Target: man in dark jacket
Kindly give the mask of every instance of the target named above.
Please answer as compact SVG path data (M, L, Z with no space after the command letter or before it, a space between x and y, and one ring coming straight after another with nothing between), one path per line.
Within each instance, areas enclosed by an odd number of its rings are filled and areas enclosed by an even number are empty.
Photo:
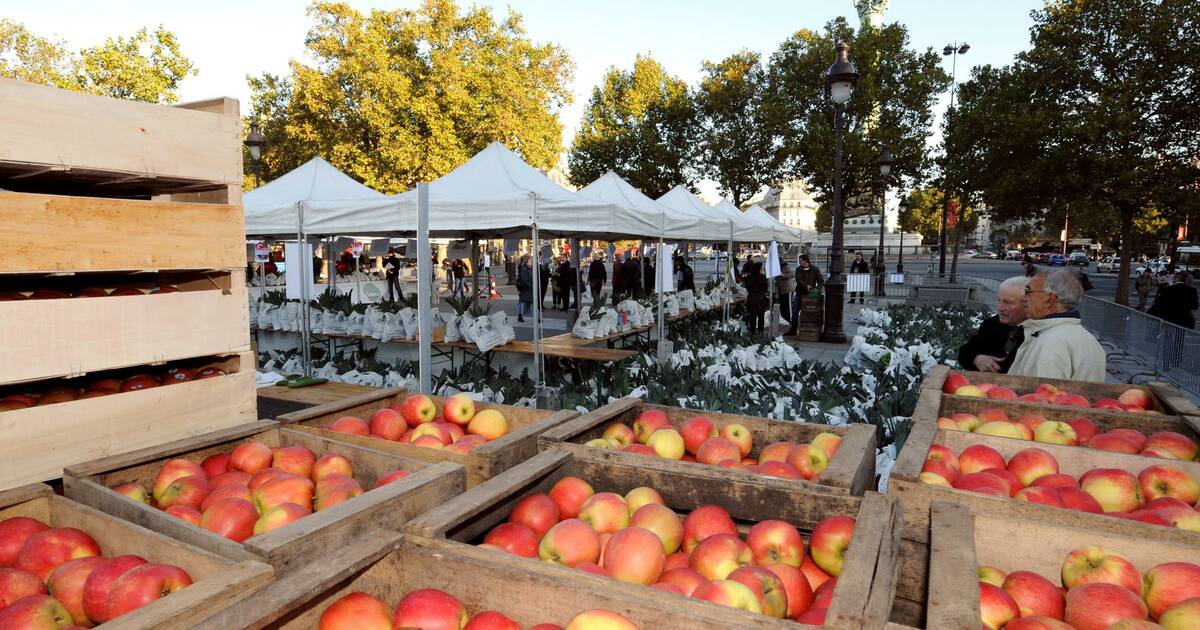
M550 263L548 257L541 257L539 275L539 283L540 295L538 296L539 312L544 310L544 300L548 287L552 283Z
M593 303L599 303L603 286L607 280L607 270L603 262L603 254L597 253L594 255L588 271L588 281Z
M385 270L386 282L389 300L394 301L398 299L403 299L403 292L398 280L400 271L403 263L397 255L395 248L389 248L387 256L383 259L383 266Z
M849 273L855 274L866 273L870 273L870 267L861 252L856 252L854 260L851 263ZM864 292L850 292L849 295L850 296L849 303L853 303L857 297L860 304L865 302Z
M795 275L795 291L801 295L807 295L812 289L821 290L823 287L823 278L821 273L811 262L808 254L800 254L798 265Z
M686 258L681 256L679 259L680 280L678 290L681 291L686 291L688 290L695 291L694 275L694 271L688 263Z
M1171 284L1160 289L1153 304L1147 312L1168 322L1190 329L1195 329L1195 320L1193 312L1200 307L1196 289L1187 285L1185 281L1186 272L1177 272L1173 275Z
M975 334L959 349L958 360L963 370L998 373L1007 373L1016 356L1016 352L1024 338L1020 324L1027 319L1025 289L1028 277L1013 277L1002 282L997 291L997 314L984 320Z
M622 269L624 274L624 279L623 283L629 298L635 299L641 296L641 277L642 275L640 262L631 251L627 257Z
M529 256L526 255L521 258L516 271L515 285L518 290L518 302L517 306L518 316L518 322L523 322L525 313L533 314L533 285L532 270Z
M755 262L750 264L743 279L747 292L746 321L750 334L759 335L763 333L765 317L769 301L768 297L769 283L763 272L762 263Z

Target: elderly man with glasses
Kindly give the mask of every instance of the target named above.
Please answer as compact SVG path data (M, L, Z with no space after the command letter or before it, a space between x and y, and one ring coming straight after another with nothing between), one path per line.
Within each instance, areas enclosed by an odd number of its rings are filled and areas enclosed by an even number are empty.
M1027 319L1021 325L1024 332L1024 341L1018 349L1015 360L1009 371L1013 375L1088 381L1104 381L1106 371L1106 353L1092 334L1082 327L1078 307L1082 301L1084 292L1076 276L1065 268L1038 273L1032 277L1025 288Z
M996 314L984 320L977 331L959 350L958 360L963 370L997 373L1007 373L1015 359L1017 350L1023 341L1021 324L1026 318L1026 299L1024 291L1028 278L1022 276L1005 279L998 287Z

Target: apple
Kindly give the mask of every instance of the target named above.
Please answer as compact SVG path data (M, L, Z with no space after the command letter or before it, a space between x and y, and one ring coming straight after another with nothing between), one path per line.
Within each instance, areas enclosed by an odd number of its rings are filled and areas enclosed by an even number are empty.
M624 498L629 512L631 516L634 514L643 506L651 503L665 505L665 501L658 491L649 487L644 486L635 488L627 493Z
M273 455L271 448L260 442L252 441L240 444L232 451L229 463L230 469L242 471L252 475L256 474L271 465Z
M340 598L324 611L318 621L318 630L393 630L392 611L384 602L369 594L362 592L352 592Z
M832 601L837 582L837 578L832 578L821 585L822 586L815 590L813 596L813 608L828 608Z
M34 594L23 598L0 611L0 628L30 630L66 628L73 623L72 616L66 607L56 599L46 594Z
M681 435L674 429L667 428L657 430L652 433L646 443L649 447L653 448L657 455L668 459L681 460L686 451L684 441Z
M1078 438L1076 432L1067 422L1047 421L1040 424L1034 431L1034 437L1035 441L1045 443L1069 445L1074 445L1078 444Z
M13 563L12 567L29 572L45 581L53 569L69 560L100 555L100 547L87 533L75 528L52 528L33 533L24 542Z
M998 587L1002 587L1004 582L1007 578L1007 573L995 567L989 566L979 566L977 569L977 578L979 582L990 584Z
M184 506L199 509L210 490L205 476L190 476L175 479L164 489L158 500L158 508L164 509L174 506Z
M1158 619L1164 630L1193 630L1200 626L1200 597L1182 601L1163 612Z
M163 510L164 512L191 524L198 526L202 513L197 509L189 506L181 505L174 505Z
M1057 488L1061 487L1078 488L1078 484L1075 478L1068 474L1060 473L1045 475L1040 477L1030 484L1031 487L1038 487Z
M1081 395L1061 392L1051 400L1052 404L1078 407L1083 408L1091 408L1091 403L1087 398Z
M785 617L791 619L795 619L800 615L806 612L813 606L813 590L808 579L800 568L785 564L771 564L763 567L777 576L782 583L786 594L787 606Z
M761 465L772 461L785 462L791 452L797 445L792 442L776 442L768 445L761 450L758 460Z
M986 393L989 399L1008 400L1015 400L1019 397L1013 390L1007 387L1000 386L996 386Z
M1009 460L1006 469L1016 475L1022 486L1028 486L1041 476L1059 473L1059 466L1057 461L1050 453L1038 448L1028 448L1015 453Z
M217 476L230 471L229 462L231 458L231 453L217 453L206 458L200 463L201 467L205 472L207 477L210 481Z
M202 513L208 509L212 504L222 499L233 497L240 498L253 503L253 493L247 486L236 484L225 484L210 491L199 507L199 511Z
M647 444L651 435L657 430L671 427L669 420L664 411L656 409L651 409L642 412L635 420L632 427L639 443Z
M786 462L776 461L772 460L762 464L760 464L756 472L763 475L770 476L793 479L805 479L804 475L794 466Z
M1109 430L1108 433L1121 437L1131 442L1139 451L1146 447L1147 437L1138 430L1126 428L1115 428Z
M285 474L282 470L275 468L266 468L255 474L245 486L252 492L258 489L262 485L280 475Z
M687 552L682 551L678 551L668 555L664 568L666 572L676 568L687 568L690 556Z
M1183 470L1177 467L1162 465L1155 465L1142 470L1137 477L1143 498L1148 501L1162 497L1172 497L1190 505L1200 501L1200 483Z
M252 503L260 514L264 514L271 509L285 503L293 503L311 512L313 507L314 484L308 478L286 472L282 472L257 487L252 493Z
M47 525L33 518L22 516L8 518L0 521L0 567L11 567L15 562L18 554L25 542L34 534L49 529Z
M200 524L203 528L240 543L251 536L259 515L252 502L241 498L231 497L214 502L202 514Z
M721 534L738 535L737 528L729 514L725 509L714 505L703 505L692 511L684 518L683 527L684 540L683 545L683 551L690 553L696 548L699 543L709 537Z
M1118 401L1123 404L1136 406L1148 410L1153 408L1153 401L1150 396L1145 390L1138 388L1131 388L1119 394Z
M1065 421L1076 433L1078 444L1085 444L1093 437L1100 433L1099 428L1091 420L1084 418L1077 418Z
M970 381L963 375L958 373L951 373L944 382L942 388L943 393L950 394L955 394L959 388L970 385Z
M316 460L315 454L307 448L300 446L290 446L277 449L273 454L272 467L290 473L306 478L310 477L312 473L312 468Z
M615 532L605 546L604 555L601 566L618 580L646 585L657 582L663 571L666 557L662 542L654 532L637 526L631 526Z
M561 520L557 504L546 494L539 493L527 496L518 501L509 516L509 522L523 524L533 531L539 540L555 524Z
M509 424L506 418L500 411L493 409L485 409L476 413L467 426L467 433L478 435L489 441L496 440L509 432Z
M110 618L116 618L140 608L192 584L192 580L188 573L177 566L160 564L145 563L134 567L120 576L113 585L107 600L107 612Z
M572 567L585 562L595 563L599 558L601 550L599 536L588 524L578 519L572 518L559 522L549 530L539 543L538 554L541 560Z
M1063 507L1062 502L1053 488L1032 486L1018 490L1012 497L1018 500L1057 507Z
M364 491L359 483L354 479L345 475L333 474L323 478L316 484L314 504L315 512L324 510L361 495Z
M47 593L47 584L37 576L26 571L10 568L0 568L0 610L27 596ZM61 566L66 566L72 563L83 562L94 559L104 563L103 558L83 558L69 561Z
M713 437L705 440L698 448L696 454L697 461L704 464L715 465L724 460L740 461L741 455L739 447L733 442L720 437Z
M404 596L397 605L392 620L393 626L397 628L419 628L423 630L461 630L467 623L469 618L466 608L458 599L443 591L435 589L420 589L411 592Z
M1169 522L1174 527L1194 532L1200 532L1200 511L1183 508L1173 507L1157 508L1156 513Z
M725 534L719 534L709 537L700 542L691 553L688 566L710 580L720 580L724 579L737 568L751 565L752 559L752 553L748 545L735 535Z
M844 561L846 550L850 545L856 520L847 516L838 515L824 518L813 528L810 540L810 554L815 563L824 571L835 578L840 574Z
M447 427L450 426L443 423L432 422L422 424L412 430L409 434L410 443L414 443L420 438L426 436L431 436L436 438L442 446L453 443L452 435Z
M1131 454L1136 454L1141 450L1138 444L1129 439L1116 434L1111 432L1097 434L1087 441L1085 445L1090 448L1115 452Z
M734 423L725 426L720 429L720 437L730 441L737 445L742 458L748 457L753 448L753 435L750 429L743 425ZM836 445L832 447L836 450Z
M1062 584L1069 590L1079 585L1095 583L1107 583L1125 588L1140 596L1143 588L1142 576L1130 561L1116 553L1098 546L1086 546L1071 551L1066 557L1062 566Z
M918 479L921 483L938 487L951 488L955 487L948 480L941 475L933 472L923 471L918 475Z
M576 615L568 624L565 630L640 630L639 626L616 612L604 609L592 609Z
M84 613L92 622L103 623L113 618L108 611L109 596L118 579L127 572L138 566L146 564L146 560L138 556L132 555L125 555L107 559L91 571L85 580L83 588L82 603Z
M608 571L599 565L592 563L580 563L574 567L575 569L593 574L611 578L612 576ZM603 559L603 552L601 556Z
M941 444L933 444L927 453L925 461L935 460L944 462L951 468L958 471L960 466L959 460L956 454L949 448Z
M499 524L488 532L484 540L485 544L495 545L507 552L512 554L530 558L538 558L539 537L534 531L524 524L508 522Z
M311 514L311 510L303 506L293 503L283 503L265 510L253 526L253 535L258 535L281 527Z
M624 498L619 494L608 492L601 492L589 497L580 508L578 518L589 525L598 533L613 533L629 525L630 517Z
M1005 497L1010 497L1014 494L1014 490L1009 482L1005 479L989 472L980 472L961 475L952 486L956 489Z
M1143 448L1148 449L1152 448L1156 450L1165 451L1170 453L1180 460L1189 461L1196 459L1198 452L1198 445L1185 435L1175 432L1166 431L1153 433L1147 439Z
M971 432L975 431L982 423L980 419L973 414L965 413L956 413L952 415L951 419L960 431Z
M380 477L373 486L372 489L376 489L385 485L404 478L412 474L408 471L404 470L395 470Z
M447 448L446 444L438 437L434 435L422 435L415 438L411 443L414 446L426 448L441 449Z
M695 590L692 597L729 607L761 614L763 611L753 591L746 585L736 581L724 579L709 581Z
M591 485L578 477L568 476L557 481L547 494L554 501L559 509L560 518L565 519L576 518L583 503L595 493Z
M367 422L359 418L351 416L343 416L337 420L328 427L330 431L348 434L365 436L370 435L370 430Z
M1006 577L1001 587L1015 602L1020 610L1020 616L1044 616L1059 620L1063 617L1065 604L1064 593L1060 588L1041 575L1028 571L1014 571Z
M407 424L412 428L424 423L433 422L437 414L437 407L431 398L423 394L414 394L407 397L397 405L393 403L392 408L400 412Z
M696 416L685 421L678 431L684 441L686 451L696 456L702 444L709 439L720 436L718 430L712 419L702 416Z
M1163 459L1178 460L1174 453L1160 449L1154 448L1145 448L1138 454L1148 457L1154 457Z
M709 581L699 573L692 569L687 567L678 567L664 571L660 579L660 583L672 584L680 589L682 594L686 596L691 596L696 588Z
M1143 578L1144 598L1151 616L1155 618L1161 618L1166 610L1183 601L1200 597L1200 565L1184 562L1167 562L1155 566L1146 572Z
M1003 456L993 448L978 444L967 447L959 454L958 458L960 473L964 475L979 472L991 468L1006 468L1006 463Z
M975 429L974 433L982 435L986 435L1016 439L1033 439L1025 437L1025 431L1029 431L1028 427L1021 424L1010 422L997 421L984 424Z
M150 504L151 497L140 483L133 482L119 485L112 488L113 491L137 502L148 505Z
M1099 503L1089 494L1080 489L1073 487L1056 487L1055 491L1064 508L1091 513L1103 513L1103 509Z
M1001 588L985 582L979 582L980 616L983 623L992 628L1001 628L1010 621L1021 616L1021 612L1018 605L1010 595Z
M986 424L991 422L1002 421L1007 422L1011 420L1005 411L998 408L993 407L980 410L975 416L980 424ZM972 414L964 413L957 413L952 415L952 419L969 418Z
M959 388L954 393L953 395L976 398L986 398L987 394L985 391L978 386L972 385L967 385Z
M481 612L472 617L462 630L521 630L520 625L507 616L499 612L490 610Z
M1080 488L1095 498L1105 512L1128 512L1137 508L1141 502L1141 491L1137 478L1130 473L1120 469L1097 468L1089 471L1080 477Z
M1014 619L1004 626L1004 630L1075 630L1073 627L1058 619L1041 616L1024 616ZM1121 629L1118 624L1110 627L1108 630L1134 630L1129 628Z
M630 526L643 528L655 534L658 538L665 554L669 555L675 553L679 548L683 539L684 529L682 521L676 513L664 505L656 503L650 503L642 506L633 514L630 520Z
M799 470L804 479L811 480L816 478L827 468L829 461L828 456L819 449L807 444L796 446L789 455L786 463L790 464Z
M637 438L632 428L620 422L615 422L606 427L601 436L604 439L618 443L623 447L635 443Z
M190 476L197 477L207 480L208 476L204 469L194 462L184 459L172 459L165 463L156 475L152 488L152 494L155 500L160 500L167 486L177 479Z
M1039 384L1035 389L1034 393L1041 395L1050 399L1052 399L1060 393L1064 391L1056 386L1046 383Z
M218 488L227 485L236 485L248 488L254 477L242 471L231 471L212 477L209 481L210 494Z
M786 618L789 609L788 596L784 583L776 574L762 567L748 566L739 568L730 573L727 579L747 586L755 595L763 614L771 617Z
M822 569L812 560L811 555L804 555L800 569L808 582L813 593L826 582L833 578Z
M344 475L349 477L353 477L353 469L352 465L348 459L338 454L327 454L315 460L312 470L312 481L319 482L323 477L334 474Z
M1105 630L1118 621L1128 619L1141 620L1147 618L1147 607L1137 595L1127 589L1108 583L1086 583L1070 589L1066 596L1064 621L1079 630Z
M785 521L779 520L764 520L754 525L747 534L746 541L751 550L754 564L758 566L765 566L773 564L784 564L798 568L801 564L805 553L804 541L796 527Z
M464 393L459 393L446 398L443 405L442 415L445 420L458 426L467 426L476 414L476 405L474 400L468 395Z
M951 419L946 417L938 417L935 422L935 426L939 429L959 431L959 427L957 423Z
M929 473L936 475L946 482L946 485L951 485L959 478L959 472L950 466L943 460L933 459L931 460L927 459L924 464L921 470L921 474Z

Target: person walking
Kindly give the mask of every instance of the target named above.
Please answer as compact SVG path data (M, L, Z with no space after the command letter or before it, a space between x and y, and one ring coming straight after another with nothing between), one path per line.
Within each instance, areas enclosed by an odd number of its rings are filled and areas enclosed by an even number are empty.
M1019 326L1027 318L1025 288L1029 278L1019 276L1002 281L997 291L996 314L984 320L978 329L959 350L958 361L963 370L996 373L1007 373L1016 357L1016 351L1023 341L1023 329Z
M750 265L744 278L745 286L748 293L746 311L747 325L751 334L759 335L763 333L765 316L768 306L768 296L769 284L762 270L762 264L757 262Z
M1106 353L1094 336L1082 326L1078 308L1083 299L1083 290L1074 274L1065 269L1054 269L1036 274L1025 287L1027 319L1021 323L1024 339L1009 370L1010 375L1085 381L1104 381L1106 373Z
M616 303L622 300L625 289L625 278L623 254L615 252L613 261L612 282L612 294L613 302Z
M456 298L465 297L465 287L466 265L462 259L456 259L451 262L450 266L452 277L454 282L453 286L452 297Z
M695 291L694 272L693 268L688 263L686 257L680 256L679 261L680 277L678 287L678 291Z
M517 266L514 262L513 255L508 253L504 254L506 281L506 285L514 285L517 271Z
M856 252L855 257L850 266L850 273L855 274L870 273L870 267L861 252ZM849 303L854 303L856 296L860 304L864 303L864 292L850 292L849 295L850 296Z
M1148 298L1151 292L1153 285L1153 278L1148 268L1144 268L1137 278L1135 283L1135 287L1138 298L1138 304L1136 308L1140 311L1145 310Z
M398 279L402 266L402 262L397 255L395 248L389 248L387 255L383 261L383 265L385 272L388 300L393 301L403 300L403 294L401 286Z
M538 301L540 311L545 309L544 301L548 286L551 282L551 269L549 257L544 257L540 262L539 290Z
M593 255L593 259L589 267L588 274L588 282L593 304L599 304L600 302L602 288L607 280L607 270L603 262L603 254L598 252Z
M1160 289L1153 304L1147 312L1166 321L1188 329L1195 329L1195 322L1194 311L1200 307L1196 289L1186 284L1185 279L1186 271L1173 274L1171 284Z
M532 317L533 311L532 307L533 301L533 286L532 269L529 256L527 255L521 258L517 266L516 273L515 285L518 291L518 300L517 309L518 315L517 322L524 322L524 316L527 312Z
M492 259L490 251L485 248L482 256L481 265L481 271L483 271L485 275L485 293L490 297L491 293L492 275L491 267L492 265ZM478 291L478 287L475 287L475 291Z
M637 299L642 296L641 279L642 272L639 260L635 257L635 253L631 251L623 266L623 270L625 274L625 279L624 283L630 299Z
M656 268L654 262L656 256L652 254L643 257L642 278L645 295L653 295L655 288L655 272Z
M788 263L780 260L780 275L775 279L776 299L780 309L781 317L786 320L789 328L786 335L795 335L797 328L797 318L795 313L794 290L794 278L791 274Z

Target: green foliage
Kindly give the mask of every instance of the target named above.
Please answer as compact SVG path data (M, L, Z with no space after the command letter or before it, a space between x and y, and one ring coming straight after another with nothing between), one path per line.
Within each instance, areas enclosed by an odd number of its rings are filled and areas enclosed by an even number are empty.
M264 180L269 180L318 155L371 188L387 193L403 192L419 181L430 181L452 170L493 141L503 141L536 168L553 168L562 147L557 110L568 102L572 64L564 50L551 44L536 44L528 38L519 15L511 11L499 21L488 8L460 9L453 0L424 0L417 9L373 10L365 15L344 3L316 2L308 10L313 22L305 41L312 66L293 60L288 78L268 75L248 79L252 92L252 111L269 143L263 157Z
M43 38L32 33L21 24L0 18L0 76L118 98L155 103L171 104L179 100L176 92L183 79L197 73L192 63L183 53L175 35L160 25L151 32L144 27L129 37L110 37L103 44L83 49L76 53L70 52L65 42Z
M758 54L742 50L716 63L704 62L702 77L695 98L702 122L701 160L706 175L718 183L723 194L731 198L735 206L739 205L777 177L773 152L773 139L768 125L764 106L766 75Z
M639 55L630 71L611 68L593 91L568 156L571 183L582 187L611 170L650 197L657 198L679 184L690 185L696 177L694 148L700 131L696 106L685 82L667 73L663 66L650 57Z

